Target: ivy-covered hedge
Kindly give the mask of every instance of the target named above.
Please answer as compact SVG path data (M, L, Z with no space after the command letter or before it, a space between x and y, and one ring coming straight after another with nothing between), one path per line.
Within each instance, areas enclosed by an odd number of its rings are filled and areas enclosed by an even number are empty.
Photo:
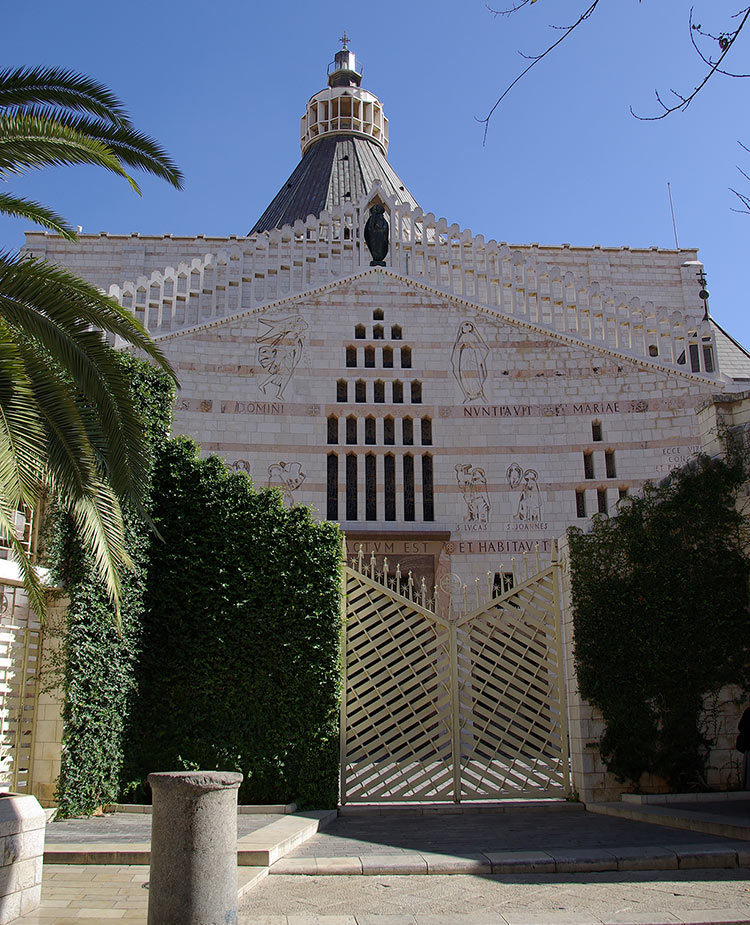
M47 555L55 580L65 586L70 604L61 658L64 734L61 772L58 784L59 814L64 817L91 813L102 804L117 800L124 757L123 740L130 716L135 682L134 660L139 644L146 566L151 541L150 530L133 510L124 509L126 546L136 566L135 572L125 572L122 579L121 632L116 628L114 610L95 573L90 560L77 542L66 514L58 509L52 516ZM153 453L167 439L170 430L174 391L170 378L146 363L121 354L121 362L128 371L133 391Z
M617 517L597 518L589 534L571 529L570 540L576 666L582 697L601 710L607 727L599 747L606 765L622 780L637 782L645 771L660 775L677 791L705 788L705 759L711 744L701 721L704 696L732 683L748 688L747 666L750 662L749 564L746 552L747 526L734 501L747 478L741 458L725 462L702 457L689 470L675 470L659 485L647 484L641 496L633 496L620 506Z
M134 795L144 797L142 782L150 771L181 768L240 770L246 777L240 792L240 802L296 802L301 805L334 806L337 802L340 612L340 536L335 525L315 523L306 507L285 508L278 490L255 492L247 475L230 471L219 457L199 458L197 445L182 437L166 445L154 469L152 516L164 543L153 543L148 570L142 645L137 670L139 686L126 772Z

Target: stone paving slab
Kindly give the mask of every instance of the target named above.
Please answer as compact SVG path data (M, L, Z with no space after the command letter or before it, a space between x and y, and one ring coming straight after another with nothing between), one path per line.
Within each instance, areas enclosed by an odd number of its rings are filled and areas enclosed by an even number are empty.
M502 814L426 815L403 811L399 814L344 815L332 820L323 831L286 855L293 858L334 857L358 857L415 853L465 856L500 851L571 849L604 849L648 847L671 848L693 844L726 846L728 840L722 836L703 835L698 839L693 831L585 811L540 813L519 811Z
M117 812L96 816L49 822L46 831L46 844L75 844L101 842L112 843L136 842L141 843L150 841L151 829L151 814L145 813ZM238 815L238 837L244 837L276 821L287 818L286 814L274 813Z
M591 804L586 808L592 813L636 821L662 825L697 832L702 834L750 840L750 801L702 802L658 804L653 803L641 804L626 802L616 802Z
M426 876L310 877L288 876L269 877L241 902L239 911L241 925L405 925L581 925L649 925L750 923L750 885L746 871L735 870L599 872L595 873Z

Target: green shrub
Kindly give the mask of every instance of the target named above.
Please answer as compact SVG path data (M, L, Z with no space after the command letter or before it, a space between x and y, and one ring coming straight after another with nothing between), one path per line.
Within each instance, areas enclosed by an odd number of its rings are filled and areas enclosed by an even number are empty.
M633 496L621 505L617 517L596 519L590 533L569 530L571 557L576 667L582 696L601 710L607 727L599 746L606 765L619 779L637 782L645 770L664 777L675 791L705 788L705 762L711 743L701 722L704 698L727 684L749 685L746 670L750 655L749 566L746 552L746 525L734 502L746 478L742 460L722 461L701 457L691 469L673 471L659 486L647 483L641 496Z
M152 516L164 543L153 543L148 569L142 646L138 664L139 689L127 764L130 790L143 797L142 781L150 771L192 767L239 770L246 776L240 792L240 802L296 802L301 805L334 806L337 801L340 613L340 536L335 525L315 523L306 507L285 507L277 490L256 492L245 473L231 473L219 457L199 458L197 445L184 437L166 445L154 469Z

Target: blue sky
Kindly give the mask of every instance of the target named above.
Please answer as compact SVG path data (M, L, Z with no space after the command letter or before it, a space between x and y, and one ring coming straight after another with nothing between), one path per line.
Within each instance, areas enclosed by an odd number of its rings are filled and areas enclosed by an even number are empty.
M55 169L12 181L11 189L49 204L87 232L245 235L299 160L299 120L308 97L320 89L344 28L365 68L364 84L381 98L391 125L390 160L423 208L488 238L515 243L674 247L666 181L672 184L680 246L699 248L709 279L712 315L733 335L750 347L750 319L747 276L750 216L735 214L730 185L750 191L735 165L750 171L750 155L738 148L738 139L750 145L750 81L715 78L687 111L657 122L637 122L628 110L655 114L654 90L690 89L702 71L689 43L687 0L602 0L599 11L560 49L519 84L494 115L485 145L478 121L525 62L517 52L537 52L558 35L548 25L571 22L585 4L568 0L540 0L512 17L494 18L481 0L381 0L377 3L336 0L288 0L284 3L135 0L119 5L83 0L6 5L0 47L3 65L39 64L71 67L107 83L126 103L138 127L161 140L187 175L183 193L144 177L140 198L120 179L85 168ZM717 26L738 8L737 0L697 0L696 15L705 27ZM0 248L20 248L27 223L5 220L0 223ZM736 58L747 57L750 34L735 46Z

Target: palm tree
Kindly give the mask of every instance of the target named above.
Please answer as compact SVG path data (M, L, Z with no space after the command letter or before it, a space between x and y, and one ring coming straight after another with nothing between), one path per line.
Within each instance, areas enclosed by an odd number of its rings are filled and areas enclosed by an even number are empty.
M131 398L128 384L110 342L114 336L135 347L173 375L168 363L142 326L128 311L90 284L45 261L10 253L0 253L0 535L18 562L31 603L41 616L46 610L42 585L15 530L16 511L36 508L51 491L68 510L118 613L122 569L132 565L124 548L121 501L129 501L141 509L147 477L144 431ZM127 168L145 171L181 188L182 175L157 142L135 130L121 102L104 85L71 71L53 68L20 68L0 70L0 180L47 166L85 164L99 166L122 177L140 192ZM30 220L73 241L77 235L66 220L39 202L0 192L0 212Z

